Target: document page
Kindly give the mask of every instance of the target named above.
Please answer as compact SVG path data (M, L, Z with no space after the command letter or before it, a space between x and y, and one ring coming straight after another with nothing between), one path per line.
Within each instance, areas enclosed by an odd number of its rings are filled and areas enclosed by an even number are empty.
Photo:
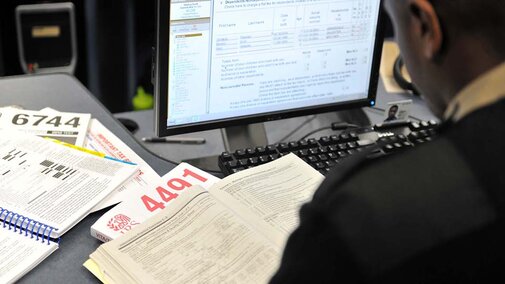
M8 129L21 131L38 136L52 138L60 141L78 146L83 146L84 141L91 116L89 113L73 113L50 111L46 109L39 111L24 110L10 107L0 108L0 129Z
M84 143L84 147L104 154L115 159L132 162L138 165L140 170L130 181L119 188L105 200L93 208L93 212L100 210L128 199L130 197L141 191L148 186L150 182L156 181L160 179L159 175L139 156L120 139L116 136L101 123L96 119L91 119L88 131L86 135L86 139Z
M279 247L283 247L289 235L300 224L298 215L301 205L309 201L324 178L320 173L315 170L294 154L290 154L267 164L243 171L230 176L215 184L209 191L213 196L227 206L248 223L254 225L256 230L262 233ZM258 222L259 218L263 222Z
M0 194L0 203L5 208L58 229L51 233L52 238L58 237L84 217L94 206L137 172L138 167L123 163L102 158L67 147L58 144L42 138L17 131L0 130Z
M251 229L201 187L195 186L186 194L175 201L173 205L124 236L101 246L98 253L92 253L91 258L103 269L105 259L114 259L118 265L111 263L110 267L121 267L116 271L104 271L104 275L110 275L116 282L127 281L151 283L266 283L278 267L280 253L271 243Z
M31 239L30 235L26 236L18 231L11 230L7 227L4 228L0 227L0 283L13 283L33 268L58 248L56 243L44 241L35 238Z

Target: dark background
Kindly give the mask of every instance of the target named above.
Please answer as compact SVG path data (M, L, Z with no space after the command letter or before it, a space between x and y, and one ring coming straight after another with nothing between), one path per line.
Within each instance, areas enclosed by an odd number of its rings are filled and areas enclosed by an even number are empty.
M0 0L0 76L22 75L22 70L19 62L15 18L15 9L17 5L64 2L72 2L75 8L78 54L75 76L112 112L120 112L132 110L131 102L138 86L142 86L151 94L153 89L150 80L151 48L154 42L155 28L155 0L83 0L61 1L7 0ZM392 31L388 19L386 25L386 37L392 36Z

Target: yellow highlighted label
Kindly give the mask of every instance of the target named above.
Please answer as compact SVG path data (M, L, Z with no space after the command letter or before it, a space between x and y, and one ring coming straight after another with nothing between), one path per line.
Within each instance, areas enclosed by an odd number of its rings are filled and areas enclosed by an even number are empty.
M32 37L35 38L55 38L60 37L61 33L61 29L60 26L35 26L33 27L32 28Z

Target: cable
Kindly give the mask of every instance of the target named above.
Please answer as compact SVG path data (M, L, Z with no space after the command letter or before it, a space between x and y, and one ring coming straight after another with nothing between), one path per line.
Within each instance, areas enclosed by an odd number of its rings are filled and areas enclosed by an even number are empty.
M361 128L361 127L355 124L353 124L345 122L334 122L336 123L332 123L331 126L332 130L336 130L334 131L341 130L346 130L350 128Z
M311 115L313 116L309 118L304 122L289 133L285 136L276 142L272 144L277 144L283 142L288 138L290 137L297 132L306 125L315 119L316 119L317 116L315 115Z
M410 92L414 95L419 96L420 94L419 90L416 87L416 86L405 77L402 70L404 66L403 58L400 54L395 61L393 69L393 76L397 84L403 89Z
M328 127L323 127L312 131L307 134L298 140L303 140L310 136L314 134L325 130L332 129L332 127L330 126L326 126Z

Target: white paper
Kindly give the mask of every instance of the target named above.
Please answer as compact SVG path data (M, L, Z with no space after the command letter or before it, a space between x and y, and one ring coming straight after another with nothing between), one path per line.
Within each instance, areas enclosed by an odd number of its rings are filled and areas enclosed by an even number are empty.
M39 137L12 130L0 130L0 204L4 208L58 229L50 234L54 238L61 235L86 216L92 208L135 174L139 167L102 158L69 148Z
M57 244L53 242L42 241L42 239L31 238L20 231L14 232L14 228L4 227L0 226L0 283L12 283L23 276L58 248Z
M142 191L138 192L129 196L129 198L111 209L95 222L91 228L91 235L102 241L108 241L116 238L126 233L139 224L161 211L161 206L166 207L179 196L185 193L192 185L198 185L208 189L220 179L186 163L182 163L158 180L153 181L146 187L142 188Z
M43 137L47 137L78 146L83 146L85 137L91 116L90 114L78 113L38 111L25 110L9 107L0 109L0 129L5 129L18 130L27 133Z
M267 283L278 267L280 256L280 251L264 238L253 231L230 211L211 196L202 188L194 187L186 195L175 201L172 206L134 230L128 235L103 245L90 256L114 283L140 282L149 283ZM114 259L119 265L109 264L110 259Z
M119 188L109 197L93 208L93 212L100 210L128 199L136 195L135 192L143 192L150 182L159 181L160 177L147 163L101 123L96 119L92 119L88 130L84 144L84 147L104 154L117 159L135 163L139 166L139 171L132 180Z
M322 175L294 154L290 154L274 161L230 176L215 184L209 191L213 196L231 209L247 223L253 225L257 231L262 233L278 247L284 247L286 241L290 234L299 225L299 210L302 205L310 201L314 193L324 179Z

